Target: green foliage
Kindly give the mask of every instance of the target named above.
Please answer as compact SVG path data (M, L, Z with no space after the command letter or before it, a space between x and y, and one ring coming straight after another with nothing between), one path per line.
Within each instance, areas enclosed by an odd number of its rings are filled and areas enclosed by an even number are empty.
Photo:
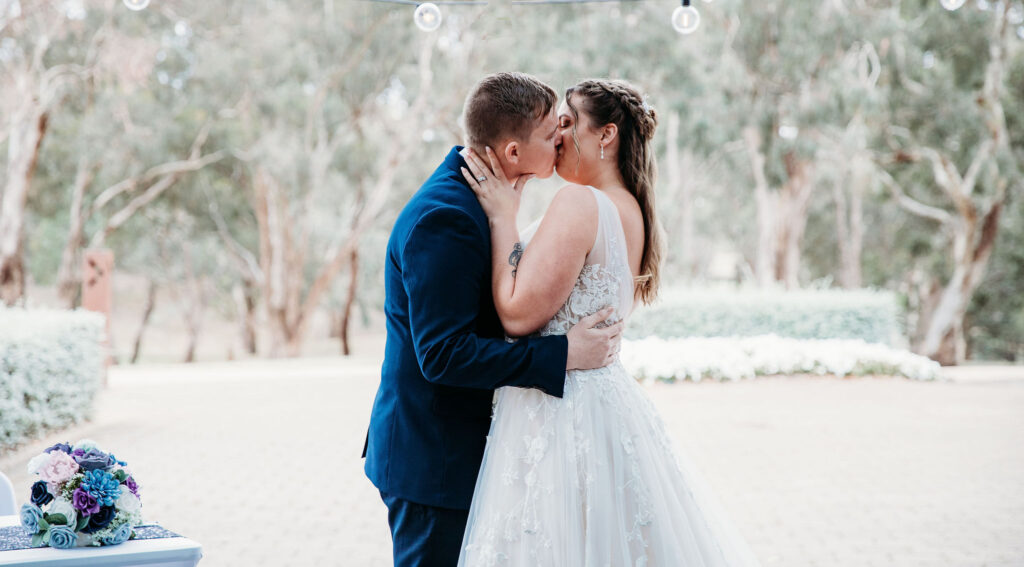
M45 521L52 525L68 525L69 523L67 517L63 514L46 514L44 517Z
M750 274L758 238L750 157L743 146L743 128L754 127L763 140L768 182L775 188L788 182L787 156L813 163L813 190L802 254L801 283L839 280L833 187L849 190L851 155L881 164L898 149L922 144L945 151L962 171L988 132L975 97L984 80L993 12L971 4L951 13L934 1L798 2L735 0L698 4L704 22L696 35L680 36L667 24L672 5L654 2L527 6L492 1L487 7L443 5L444 25L430 35L414 28L409 7L383 3L330 0L300 7L285 0L176 3L173 10L128 11L120 4L86 0L86 19L61 26L58 7L35 20L55 29L46 65L94 65L88 79L74 82L52 112L29 199L25 249L32 278L43 285L54 282L67 232L73 182L83 164L96 170L84 202L87 210L103 190L161 164L185 159L201 127L211 127L202 153L224 151L223 160L185 175L107 238L123 271L146 273L162 285L180 286L193 272L213 308L233 317L232 292L245 272L210 211L215 208L232 240L258 258L261 248L253 200L255 173L263 167L281 183L305 281L312 281L329 250L344 236L365 195L386 171L395 175L383 212L360 238L359 305L379 309L385 244L395 215L452 144L461 142L458 120L464 95L484 73L511 69L529 72L552 84L558 92L586 77L625 78L646 92L662 123L655 145L664 173L666 117L679 112L687 183L692 183L696 242L683 242L677 203L661 178L658 211L667 228L667 282L688 275L680 261L683 248L695 251L697 280L711 278L709 267L721 249L737 257L738 273ZM949 235L934 223L901 210L875 174L864 186L863 284L913 296L920 273L941 282L951 274ZM1010 184L1000 236L985 280L968 309L969 340L976 357L1018 358L1024 339L1022 276L1021 186ZM819 316L796 307L790 319L771 301L756 318L741 319L696 305L682 320L700 330L756 329L769 324L807 335L856 336L889 342L896 308L884 307L877 316L854 307ZM977 192L980 200L991 198L1000 181L1021 179L1024 149L1024 40L1011 44L1003 100L1010 141L997 157L1000 174L984 171ZM927 163L885 166L913 199L951 211ZM93 211L85 223L86 243L112 216L145 191L150 183L142 183ZM431 48L429 100L415 117L409 107L423 87L418 60L423 49ZM10 28L11 40L24 51L33 45L40 30ZM344 274L333 283L326 305L340 308L349 282ZM400 143L406 150L394 164L381 164L380 157ZM321 155L313 150L321 136L338 142L333 152ZM558 182L531 185L525 207ZM783 125L798 128L793 138L779 135ZM321 111L323 129L310 119Z

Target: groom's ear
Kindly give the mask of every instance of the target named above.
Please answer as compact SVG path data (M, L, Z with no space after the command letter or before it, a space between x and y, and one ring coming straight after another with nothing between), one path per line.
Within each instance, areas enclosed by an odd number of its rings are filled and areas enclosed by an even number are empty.
M504 158L506 163L517 165L520 158L520 150L518 142L510 139L505 145L501 153Z

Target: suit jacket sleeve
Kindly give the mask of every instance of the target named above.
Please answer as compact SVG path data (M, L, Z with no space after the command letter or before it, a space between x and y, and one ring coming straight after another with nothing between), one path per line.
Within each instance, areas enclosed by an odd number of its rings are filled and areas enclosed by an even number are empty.
M567 342L566 336L523 338L510 344L503 339L479 337L475 332L482 292L489 294L490 278L490 250L485 250L487 240L480 233L480 228L467 213L452 207L439 207L421 217L411 231L402 254L402 276L407 295L412 341L419 366L426 379L434 383L468 388L493 389L503 386L533 387L560 398L564 388Z

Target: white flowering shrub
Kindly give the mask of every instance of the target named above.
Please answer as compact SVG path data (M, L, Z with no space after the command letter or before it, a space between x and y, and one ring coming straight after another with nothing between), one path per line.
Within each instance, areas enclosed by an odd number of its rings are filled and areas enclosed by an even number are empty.
M94 398L102 379L104 319L101 315L83 310L69 311L7 308L0 306L0 449L9 448L46 432L80 422L90 416Z
M633 339L655 336L664 338L737 336L750 337L773 334L779 336L806 339L860 339L867 342L897 345L902 343L898 303L894 294L886 291L862 290L800 290L796 291L676 288L663 291L660 298L654 305L640 308L631 316L626 336Z
M809 374L846 376L857 375L892 375L921 380L931 380L940 377L939 363L907 351L857 339L795 339L768 335L756 337L729 337L664 339L657 337L623 341L621 356L622 363L637 379L673 382L679 380L699 381L703 379L736 380L763 375L790 374Z

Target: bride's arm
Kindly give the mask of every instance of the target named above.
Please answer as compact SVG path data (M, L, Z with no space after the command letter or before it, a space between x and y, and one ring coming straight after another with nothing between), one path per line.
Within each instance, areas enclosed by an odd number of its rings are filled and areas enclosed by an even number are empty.
M472 155L466 160L475 171L467 179L480 199L490 223L492 247L492 291L497 312L507 333L513 336L523 336L539 330L553 317L569 296L595 240L597 231L597 202L588 188L576 185L565 186L556 194L528 248L523 250L515 220L518 202L518 190L509 185L502 173L480 170L483 165ZM482 174L489 179L483 182L476 181Z

